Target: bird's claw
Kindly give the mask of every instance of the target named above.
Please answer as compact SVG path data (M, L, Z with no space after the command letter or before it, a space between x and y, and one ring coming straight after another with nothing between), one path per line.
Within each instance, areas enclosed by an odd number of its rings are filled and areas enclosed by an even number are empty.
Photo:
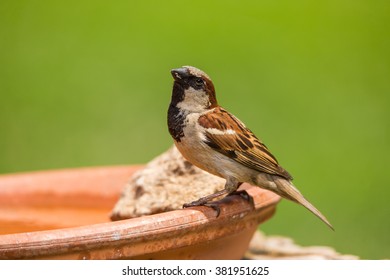
M254 205L253 197L249 195L247 191L245 190L241 190L239 191L235 191L231 193L228 194L229 196L234 195L238 195L247 201L252 205Z
M192 202L183 204L183 208L193 207L198 206L204 206L209 207L216 211L216 217L219 217L221 210L220 212L220 208L219 204L211 202L209 202L201 200L197 200Z
M204 206L209 207L216 211L216 217L218 218L220 214L221 210L220 211L220 206L216 203L211 202L204 204Z

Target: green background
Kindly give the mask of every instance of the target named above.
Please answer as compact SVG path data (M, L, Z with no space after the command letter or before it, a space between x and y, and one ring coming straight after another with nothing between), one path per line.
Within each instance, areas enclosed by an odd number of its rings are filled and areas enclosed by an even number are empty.
M203 69L213 78L220 104L236 115L264 141L282 165L294 176L296 185L332 222L336 230L332 232L304 208L289 202L282 201L275 216L261 228L267 233L290 236L302 245L329 245L341 252L371 259L390 258L389 178L390 20L390 1L382 1L270 1L112 1L19 1L1 0L0 9L0 173L88 166L145 163L168 148L173 143L167 131L166 112L170 99L172 80L169 70L184 65L192 65Z

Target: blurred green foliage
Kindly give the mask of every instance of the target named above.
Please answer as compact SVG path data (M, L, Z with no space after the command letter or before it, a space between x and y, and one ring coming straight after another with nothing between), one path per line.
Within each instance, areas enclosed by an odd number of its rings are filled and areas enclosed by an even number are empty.
M297 186L332 222L336 229L333 233L304 208L289 202L281 202L276 215L262 227L267 233L291 236L302 245L331 245L339 251L372 259L390 257L389 181L390 19L390 2L362 0L323 1L113 1L54 1L2 0L0 6L0 173L85 166L145 163L168 148L173 143L166 128L166 112L170 99L172 80L169 70L182 65L193 65L206 71L214 79L220 104L235 114L263 140L287 170L293 174Z

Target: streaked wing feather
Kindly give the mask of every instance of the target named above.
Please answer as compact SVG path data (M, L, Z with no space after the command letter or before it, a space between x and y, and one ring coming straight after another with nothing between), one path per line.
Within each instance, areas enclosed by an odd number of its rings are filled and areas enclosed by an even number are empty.
M204 115L199 118L199 124L206 128L206 143L211 147L221 153L232 158L238 162L252 169L281 176L291 181L292 176L278 164L276 158L272 155L268 149L250 130L246 128L244 124L225 110L219 107L215 109L211 112ZM234 131L236 133L213 133L212 129L216 129L222 132L230 130Z

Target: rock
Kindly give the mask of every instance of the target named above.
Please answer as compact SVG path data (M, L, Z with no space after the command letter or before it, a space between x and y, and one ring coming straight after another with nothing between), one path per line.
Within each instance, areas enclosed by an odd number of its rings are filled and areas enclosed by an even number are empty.
M121 196L114 208L111 215L111 220L116 220L125 219L154 214L182 208L182 204L196 200L203 196L213 193L224 188L225 180L216 176L210 174L196 167L184 159L174 145L169 150L157 157L147 164L145 168L135 173L124 188Z
M305 247L295 244L291 238L279 236L267 236L257 230L251 241L248 249L245 255L245 259L300 259L307 260L311 259L326 260L354 260L359 258L357 256L349 255L343 255L337 252L332 247L318 246L311 246Z

